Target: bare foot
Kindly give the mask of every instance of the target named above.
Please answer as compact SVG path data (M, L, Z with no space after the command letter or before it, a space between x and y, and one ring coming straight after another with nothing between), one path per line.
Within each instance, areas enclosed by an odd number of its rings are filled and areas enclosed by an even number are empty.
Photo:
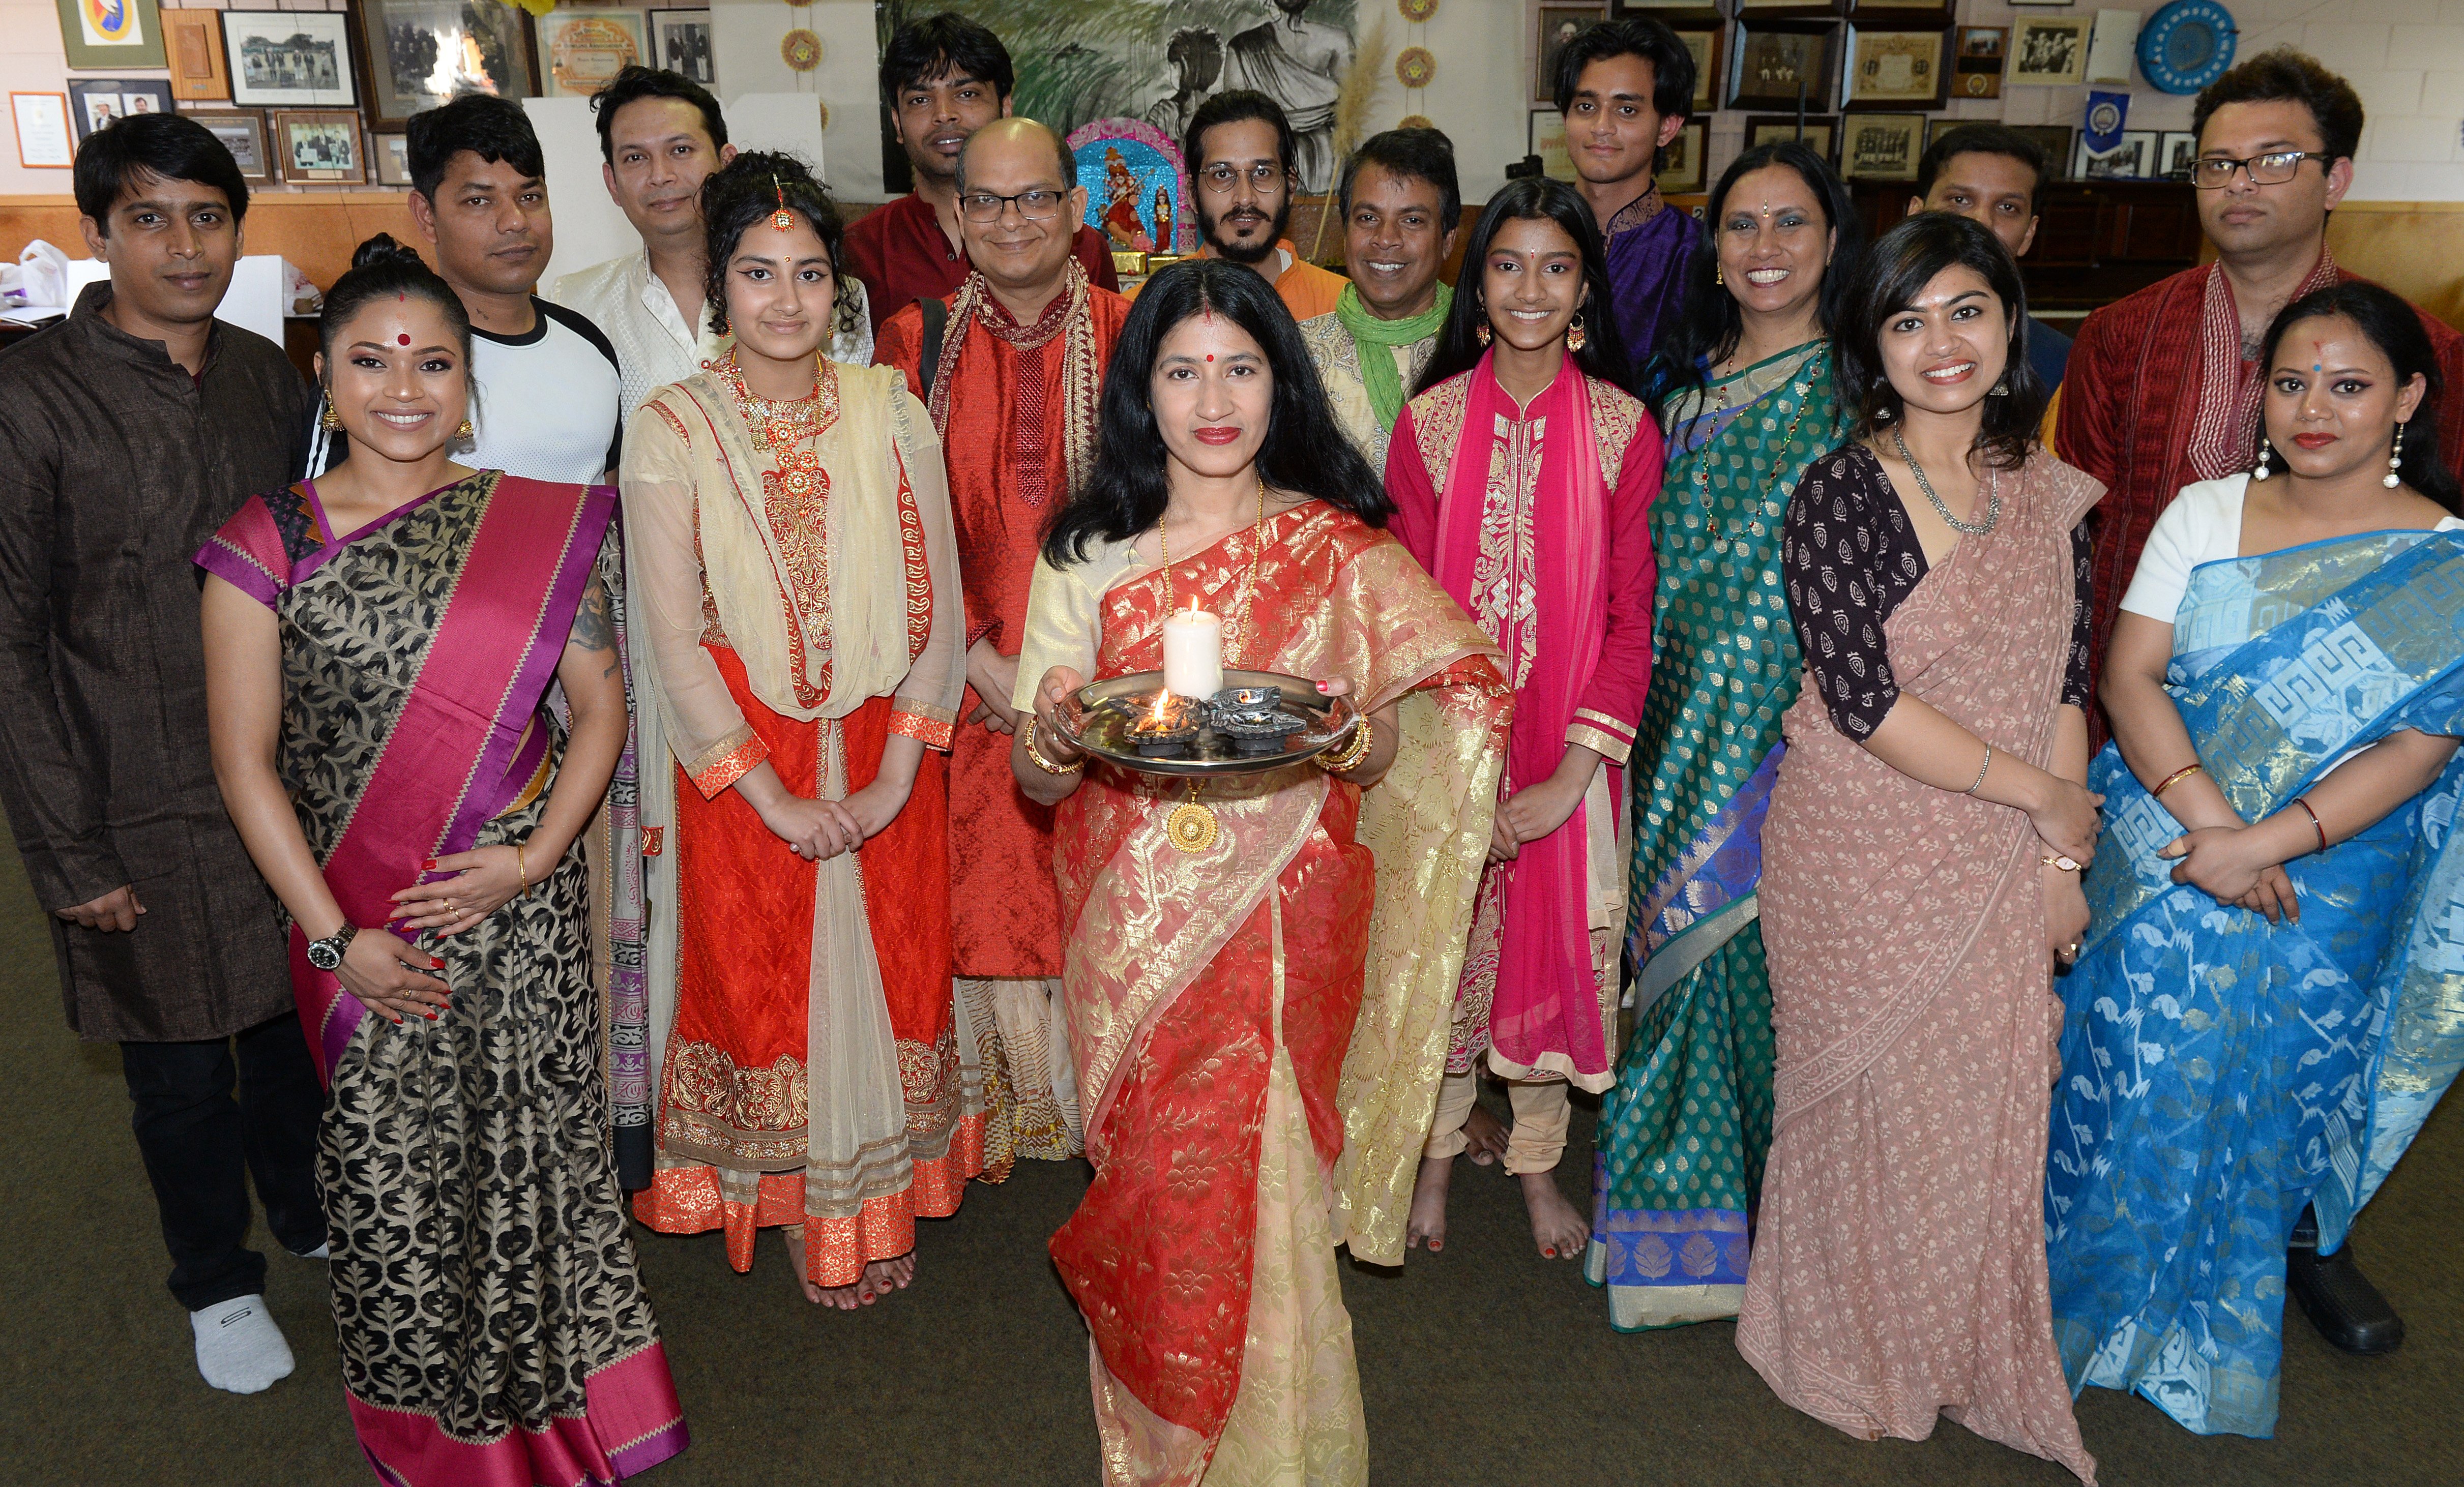
M1506 1151L1509 1127L1485 1106L1475 1104L1462 1131L1467 1143L1467 1153L1475 1165L1489 1166L1503 1159Z
M1520 1178L1536 1243L1543 1257L1581 1258L1585 1254L1590 1235L1588 1223L1558 1189L1553 1170L1521 1174Z
M1434 1254L1442 1250L1446 1233L1446 1208L1452 1166L1452 1159L1424 1158L1419 1166L1407 1222L1406 1248L1418 1247L1424 1239L1429 1251Z
M810 1279L805 1269L806 1260L800 1229L789 1227L782 1230L791 1257L792 1271L806 1300L816 1305L825 1305L843 1311L851 1311L871 1303L882 1287L877 1286L869 1271L855 1283L838 1287L822 1287Z
M913 1280L915 1268L915 1256L913 1250L891 1259L869 1261L865 1275L865 1282L876 1297L885 1297L895 1290L906 1288Z

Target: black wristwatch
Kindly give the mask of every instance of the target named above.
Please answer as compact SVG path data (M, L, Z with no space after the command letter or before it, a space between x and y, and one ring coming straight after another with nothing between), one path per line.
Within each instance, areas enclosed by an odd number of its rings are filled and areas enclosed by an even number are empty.
M358 927L346 921L335 934L325 938L309 941L306 947L306 956L311 965L318 970L329 973L337 971L341 963L347 947L356 934Z

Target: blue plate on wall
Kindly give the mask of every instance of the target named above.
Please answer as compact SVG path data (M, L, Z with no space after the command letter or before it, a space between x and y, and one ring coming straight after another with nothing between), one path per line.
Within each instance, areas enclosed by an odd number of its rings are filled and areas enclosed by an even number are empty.
M2142 74L2152 86L2166 94L2194 94L2213 81L2229 68L2236 52L2237 27L2230 11L2215 0L2172 0L2151 15L2138 35L2137 57Z

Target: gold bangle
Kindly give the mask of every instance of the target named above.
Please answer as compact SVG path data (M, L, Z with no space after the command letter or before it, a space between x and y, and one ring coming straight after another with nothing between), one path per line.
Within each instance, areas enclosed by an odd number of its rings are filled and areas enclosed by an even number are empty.
M2151 798L2160 798L2165 792L2190 775L2203 772L2203 765L2196 761L2174 772L2158 784L2151 793Z
M1085 761L1083 757L1067 765L1058 765L1046 758L1037 747L1036 738L1041 719L1031 720L1023 738L1025 751L1032 763L1046 773L1055 776L1065 776L1078 773L1083 769Z
M524 844L517 842L517 872L521 885L520 894L526 895L530 890L531 885L527 877L525 848Z
M1346 774L1359 765L1374 747L1375 737L1374 726L1367 714L1359 714L1353 736L1337 750L1317 755L1316 763L1331 774Z

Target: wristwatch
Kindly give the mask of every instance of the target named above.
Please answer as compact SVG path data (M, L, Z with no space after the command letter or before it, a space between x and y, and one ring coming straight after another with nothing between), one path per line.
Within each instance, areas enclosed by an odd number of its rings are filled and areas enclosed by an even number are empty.
M347 947L356 934L358 927L346 921L335 934L325 938L309 941L306 947L306 957L312 966L320 971L331 973L339 969Z

